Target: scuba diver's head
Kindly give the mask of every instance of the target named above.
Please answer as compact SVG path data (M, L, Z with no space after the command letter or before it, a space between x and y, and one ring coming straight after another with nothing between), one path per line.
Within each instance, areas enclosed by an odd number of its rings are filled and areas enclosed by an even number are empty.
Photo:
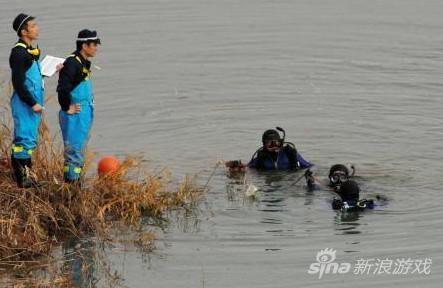
M282 147L283 145L283 140L277 130L271 129L269 129L264 132L262 136L262 141L264 149L269 152L274 153L278 153Z
M353 180L348 180L340 185L340 189L336 192L341 198L343 202L356 202L360 199L359 198L360 189L357 183Z
M329 184L332 188L333 187L337 186L344 182L346 182L349 178L349 172L348 168L344 165L340 164L334 164L330 169L328 179L329 177Z

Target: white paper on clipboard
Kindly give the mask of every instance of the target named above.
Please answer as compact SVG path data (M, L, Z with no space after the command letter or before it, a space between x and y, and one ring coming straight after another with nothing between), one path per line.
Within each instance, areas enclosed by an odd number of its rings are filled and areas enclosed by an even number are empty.
M63 58L55 57L50 55L46 55L44 59L40 62L41 68L41 72L43 76L50 77L54 75L55 74L57 65L62 64L64 63L65 59Z

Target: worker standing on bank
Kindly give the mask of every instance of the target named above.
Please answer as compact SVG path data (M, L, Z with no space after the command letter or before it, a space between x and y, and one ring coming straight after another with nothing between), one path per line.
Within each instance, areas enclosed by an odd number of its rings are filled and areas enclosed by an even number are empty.
M86 29L79 31L76 43L76 51L66 59L60 72L57 90L59 103L61 107L59 114L59 118L64 144L65 152L64 178L67 183L77 182L80 178L84 163L84 152L93 120L94 115L94 100L91 79L91 63L89 59L95 56L100 40L97 35L96 31Z
M17 33L19 40L12 49L9 60L11 69L12 83L14 91L11 100L11 108L14 124L14 135L11 158L11 162L14 172L15 178L19 187L28 188L34 185L29 176L29 171L32 167L32 154L37 146L38 136L38 130L41 119L41 114L44 109L44 88L40 65L38 61L40 56L40 50L32 46L33 42L38 39L39 33L39 27L36 22L34 17L21 13L13 20L13 28Z

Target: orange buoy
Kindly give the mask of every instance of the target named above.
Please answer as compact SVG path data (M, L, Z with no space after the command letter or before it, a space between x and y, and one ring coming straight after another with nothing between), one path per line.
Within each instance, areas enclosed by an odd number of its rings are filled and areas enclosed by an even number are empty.
M106 175L114 173L119 169L120 165L120 163L118 159L113 156L105 156L99 161L97 169L99 175Z

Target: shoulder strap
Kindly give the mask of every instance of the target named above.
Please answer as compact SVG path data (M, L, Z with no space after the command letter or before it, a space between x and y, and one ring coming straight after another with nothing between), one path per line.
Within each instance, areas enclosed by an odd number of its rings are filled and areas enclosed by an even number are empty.
M251 159L252 161L257 155L258 157L259 150L260 152L263 148L264 147L259 147L261 148L258 148L252 156Z
M72 57L76 59L82 66L82 73L84 80L88 80L90 76L91 72L90 70L86 68L86 67L81 60L80 57L74 54L71 54L67 57Z
M256 151L253 155L251 159L252 162L255 159L257 159L256 166L257 169L264 169L264 164L265 158L266 156L264 152L264 148L262 147L256 150Z
M286 144L292 148L296 150L295 144L291 142L286 142L286 140L283 144L283 145Z
M288 144L283 148L287 155L290 165L291 168L294 169L298 169L299 165L300 166L297 160L297 151L294 144L290 142L286 142L283 144Z
M82 61L81 60L78 56L74 54L71 54L67 57L72 57L76 59L79 63L83 65Z
M26 44L19 42L17 43L16 43L14 47L22 47L26 49L27 49L27 48Z
M40 55L40 49L38 48L27 48L29 47L25 44L20 42L17 42L14 47L20 47L25 48L27 52L37 58L34 58L38 60L38 58Z

